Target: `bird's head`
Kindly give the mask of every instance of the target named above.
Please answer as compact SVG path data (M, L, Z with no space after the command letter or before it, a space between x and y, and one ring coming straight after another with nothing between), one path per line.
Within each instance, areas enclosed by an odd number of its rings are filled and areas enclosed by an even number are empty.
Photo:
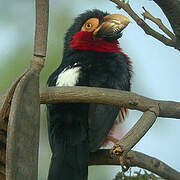
M129 24L130 20L126 17L122 15L118 14L113 14L111 15L96 9L91 11L86 11L86 12L79 15L74 21L74 22L67 32L65 37L65 41L64 50L68 49L75 50L87 51L106 52L118 52L118 42L117 40L121 37L122 33L121 33L124 28Z

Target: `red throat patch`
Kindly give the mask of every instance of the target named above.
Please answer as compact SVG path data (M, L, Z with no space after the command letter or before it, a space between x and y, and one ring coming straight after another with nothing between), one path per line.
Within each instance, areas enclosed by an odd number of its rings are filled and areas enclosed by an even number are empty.
M71 42L70 48L76 49L77 50L92 51L108 53L121 53L122 55L121 49L119 47L119 42L117 40L114 42L113 43L105 41L104 40L99 38L95 38L92 33L83 31L79 32L77 32L73 38L72 43Z

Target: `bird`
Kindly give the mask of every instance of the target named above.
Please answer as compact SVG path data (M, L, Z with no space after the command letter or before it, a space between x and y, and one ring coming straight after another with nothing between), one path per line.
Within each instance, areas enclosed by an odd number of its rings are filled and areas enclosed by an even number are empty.
M131 83L132 66L130 58L125 54L119 46L119 42L118 39L122 37L122 30L128 25L130 21L127 17L120 14L112 14L96 9L92 9L84 12L75 18L72 24L65 34L64 43L63 55L61 63L53 73L49 77L47 83L47 87L79 86L83 86L114 89L121 90L130 91ZM87 180L88 176L88 158L90 152L94 152L101 148L105 142L108 135L116 122L116 118L120 110L118 107L108 105L88 103L66 103L62 103L52 104L48 104L46 109L49 141L52 153L52 155L49 169L48 180Z

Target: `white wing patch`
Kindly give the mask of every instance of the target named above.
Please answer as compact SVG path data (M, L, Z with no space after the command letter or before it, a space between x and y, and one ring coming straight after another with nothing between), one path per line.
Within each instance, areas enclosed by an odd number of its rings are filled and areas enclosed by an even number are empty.
M74 86L77 82L79 77L80 71L80 67L74 67L70 68L66 68L59 74L57 79L56 84L57 87L66 86Z

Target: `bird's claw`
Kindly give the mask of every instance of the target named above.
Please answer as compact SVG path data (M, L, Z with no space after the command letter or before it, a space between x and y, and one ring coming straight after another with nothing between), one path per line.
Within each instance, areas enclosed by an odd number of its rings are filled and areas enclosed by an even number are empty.
M125 154L123 153L125 152L122 147L118 144L115 144L113 148L111 150L111 154L115 156L119 156L120 166L122 167L122 171L125 172L129 169L129 166L126 165L124 158Z
M122 147L118 144L115 144L113 148L111 150L111 154L117 156L118 156L122 155L123 151Z
M121 155L119 159L120 161L120 165L122 168L123 173L124 172L128 171L129 167L125 162L123 154L122 157Z

